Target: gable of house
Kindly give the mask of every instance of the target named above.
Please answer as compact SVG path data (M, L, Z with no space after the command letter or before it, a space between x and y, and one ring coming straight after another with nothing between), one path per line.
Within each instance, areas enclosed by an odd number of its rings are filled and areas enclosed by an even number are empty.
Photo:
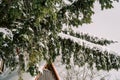
M39 74L36 78L35 80L60 80L56 70L53 64L53 63L49 64L46 64L43 69L43 74Z

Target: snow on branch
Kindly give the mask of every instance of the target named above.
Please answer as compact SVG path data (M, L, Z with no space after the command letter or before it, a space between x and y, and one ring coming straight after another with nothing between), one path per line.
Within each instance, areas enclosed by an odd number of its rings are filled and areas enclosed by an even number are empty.
M116 43L117 41L110 40L103 38L99 38L95 36L91 35L87 33L82 33L84 32L77 31L73 29L69 29L65 28L64 30L63 28L63 33L68 34L75 37L88 41L92 43L102 45L102 46L105 45L106 46L112 43Z
M82 46L83 46L84 44L85 48L89 48L95 50L100 50L100 52L104 53L106 51L109 53L113 54L117 56L118 56L120 55L116 53L109 49L104 46L103 46L89 42L85 40L79 38L66 34L65 34L62 32L57 35L59 36L63 39L69 39L75 43L77 43Z

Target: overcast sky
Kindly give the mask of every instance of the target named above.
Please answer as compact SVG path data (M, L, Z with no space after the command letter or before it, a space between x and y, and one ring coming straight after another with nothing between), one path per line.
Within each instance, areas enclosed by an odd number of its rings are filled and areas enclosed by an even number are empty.
M99 37L103 37L105 38L114 40L119 42L119 43L110 45L111 46L108 46L109 49L116 52L120 55L120 7L120 3L114 3L114 7L113 9L101 11L99 6L97 3L95 6L95 15L93 15L92 20L93 18L93 23L85 25L83 25L83 26L79 28L79 30L85 32L95 35ZM111 70L109 74L110 75L108 80L120 80L120 69L119 71Z
M102 11L101 12L100 7L97 3L95 6L95 13L92 18L93 19L93 23L85 25L84 25L78 29L81 31L86 32L87 32L91 34L95 35L99 37L99 36L102 37L109 39L111 39L119 42L118 44L115 44L108 47L114 51L118 52L120 55L119 51L120 52L120 3L114 3L114 8L107 10Z

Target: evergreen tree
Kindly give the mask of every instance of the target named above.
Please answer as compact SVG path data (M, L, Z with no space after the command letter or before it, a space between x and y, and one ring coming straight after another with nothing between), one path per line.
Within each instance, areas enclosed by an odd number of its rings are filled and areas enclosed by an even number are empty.
M29 71L33 76L35 72L36 73L37 73L37 69L36 64L43 59L47 61L47 63L55 62L54 61L58 55L62 55L62 62L67 65L66 66L68 69L70 66L70 58L73 57L73 61L75 65L82 66L86 63L90 64L90 68L92 68L94 64L98 70L104 69L102 70L118 69L120 66L120 56L115 55L113 52L105 50L101 50L101 46L105 46L116 42L116 41L109 40L92 36L88 34L75 32L72 28L77 27L83 24L88 24L92 22L91 17L94 13L94 6L95 2L99 2L101 6L101 10L114 8L113 7L113 2L118 1L116 0L1 0L0 3L0 26L2 31L0 31L0 56L3 60L4 61L4 65L12 70L16 69L17 65L18 66L20 67L20 71ZM68 28L63 30L63 26L68 26ZM89 46L88 44L94 44L93 46ZM27 69L24 68L27 66Z

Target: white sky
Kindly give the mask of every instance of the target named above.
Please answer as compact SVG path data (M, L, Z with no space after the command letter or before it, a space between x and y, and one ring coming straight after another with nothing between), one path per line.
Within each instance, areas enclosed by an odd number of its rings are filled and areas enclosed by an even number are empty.
M118 52L119 54L120 50L120 35L119 37L120 33L120 3L114 3L114 8L112 9L102 11L101 12L100 7L97 3L95 6L95 13L92 18L93 19L93 23L85 25L84 25L78 29L81 31L86 32L87 32L91 34L95 35L99 37L99 36L102 37L109 39L111 39L119 42L118 44L114 44L110 46L109 45L110 49L112 49L114 51Z
M93 15L93 23L85 25L84 25L78 29L81 31L86 32L87 32L91 34L95 35L99 37L103 37L105 38L114 40L119 42L119 43L115 44L113 44L107 47L114 51L119 53L117 54L120 54L120 7L120 3L114 3L114 7L113 9L101 11L99 6L97 3L95 6L95 15ZM109 74L110 75L108 80L120 80L120 69L119 71L111 70Z

